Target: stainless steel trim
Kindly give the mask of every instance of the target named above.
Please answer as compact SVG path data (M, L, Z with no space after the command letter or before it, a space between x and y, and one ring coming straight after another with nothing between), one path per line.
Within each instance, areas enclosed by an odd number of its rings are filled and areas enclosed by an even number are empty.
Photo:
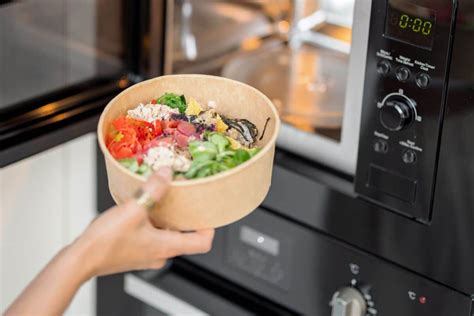
M189 316L210 315L173 295L148 283L134 274L126 274L124 277L124 290L126 293L148 305L168 315L185 315Z
M321 33L315 32L304 32L294 36L301 42L317 45L316 46L324 47L344 54L350 55L351 50L351 45L343 41L327 35Z

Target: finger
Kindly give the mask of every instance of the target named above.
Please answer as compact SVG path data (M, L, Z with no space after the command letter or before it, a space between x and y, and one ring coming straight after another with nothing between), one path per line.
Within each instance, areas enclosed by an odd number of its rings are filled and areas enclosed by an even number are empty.
M151 263L146 269L153 269L158 270L164 268L167 263L167 260L165 259L160 259Z
M174 231L166 231L160 230L161 236L156 235L159 239L156 244L163 246L163 243L166 243L166 251L163 256L169 258L182 255L201 254L209 252L211 249L214 236L214 229L208 229L199 231L187 233L183 233Z
M143 191L149 194L151 198L155 201L159 201L166 193L172 180L172 172L171 168L167 167L162 167L155 172L155 173L150 176L146 182L143 187Z
M168 167L162 167L150 176L147 181L142 187L143 192L147 194L151 202L157 202L161 200L168 190L170 184L172 180L172 170ZM136 199L129 202L129 207L136 209L137 205L146 211L146 206L139 203L138 204Z

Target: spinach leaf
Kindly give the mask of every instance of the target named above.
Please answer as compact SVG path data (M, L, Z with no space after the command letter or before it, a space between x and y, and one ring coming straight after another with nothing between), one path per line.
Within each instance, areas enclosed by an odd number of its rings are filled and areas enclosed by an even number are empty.
M184 96L185 95L179 95L172 93L165 93L165 94L161 96L157 99L157 103L166 105L172 108L176 108L178 109L180 113L185 113L187 106L186 100Z

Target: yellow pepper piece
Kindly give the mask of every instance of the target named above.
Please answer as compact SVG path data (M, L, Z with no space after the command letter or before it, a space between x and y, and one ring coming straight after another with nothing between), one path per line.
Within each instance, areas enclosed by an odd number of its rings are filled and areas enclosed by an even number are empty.
M203 109L197 101L193 98L188 98L187 103L187 107L185 113L187 115L199 115L203 110Z
M221 133L225 132L228 128L228 125L224 123L224 121L218 115L216 125L216 131Z
M226 136L227 139L229 140L231 149L235 150L239 149L243 147L239 142L234 139L230 137Z

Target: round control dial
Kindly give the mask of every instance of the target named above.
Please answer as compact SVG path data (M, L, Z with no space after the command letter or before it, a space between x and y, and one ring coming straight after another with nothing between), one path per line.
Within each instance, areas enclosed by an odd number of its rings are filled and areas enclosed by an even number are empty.
M387 129L391 131L399 131L404 129L408 127L412 124L415 119L416 115L416 110L414 104L405 98L394 96L385 100L382 107L380 109L380 121L383 126Z
M366 316L367 305L362 293L356 289L352 287L344 287L336 292L333 297L331 302L332 310L331 316Z

